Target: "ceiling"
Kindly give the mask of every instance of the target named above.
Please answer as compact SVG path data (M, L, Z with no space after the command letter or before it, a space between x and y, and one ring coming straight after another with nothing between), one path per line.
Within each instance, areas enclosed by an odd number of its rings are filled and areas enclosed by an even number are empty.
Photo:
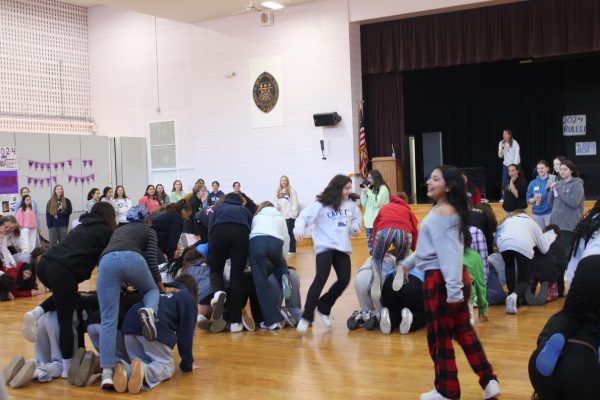
M171 0L167 1L163 0L102 0L98 1L82 0L60 0L68 3L87 7L91 7L101 5L107 5L169 19L188 23L219 18L232 15L238 11L243 10L248 6L251 0ZM291 6L311 2L316 0L276 0L286 6ZM258 7L263 0L254 0L254 5Z

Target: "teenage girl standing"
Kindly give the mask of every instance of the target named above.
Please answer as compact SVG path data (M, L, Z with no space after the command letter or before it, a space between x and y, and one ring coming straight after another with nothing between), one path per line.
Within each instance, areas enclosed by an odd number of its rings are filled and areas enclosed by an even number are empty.
M438 166L432 173L427 183L427 195L434 201L434 207L422 222L416 251L402 262L406 271L417 267L425 272L423 292L427 322L427 336L430 354L434 363L435 375L435 389L421 395L420 400L460 399L460 388L452 338L456 338L466 355L468 362L479 377L479 383L484 390L483 399L490 399L500 394L499 384L474 330L469 321L468 301L470 294L470 279L467 271L463 265L464 239L468 233L468 202L462 177L459 169L453 166Z
M24 195L22 198L22 202L17 212L16 217L18 223L22 230L21 239L21 248L24 253L31 253L35 247L38 229L38 226L35 212L32 205L32 201L30 195Z
M55 185L51 198L48 202L46 208L46 220L49 231L49 246L51 247L63 242L66 238L69 221L69 218L72 212L72 206L70 200L64 196L64 190L62 185Z
M370 255L373 255L373 231L374 221L380 209L390 201L390 192L388 187L380 172L377 170L371 170L367 177L367 181L361 185L362 191L360 196L361 204L365 208L364 222L367 238L367 242Z
M330 182L314 203L300 213L295 224L294 233L297 240L303 240L305 228L314 224L315 228L312 234L316 256L316 275L308 292L304 311L297 327L297 332L304 333L314 318L315 308L321 316L322 321L327 327L331 327L332 323L330 317L331 309L350 281L351 269L350 255L352 251L350 235L357 237L361 230L362 215L354 199L356 196L352 194L352 180L346 175L336 175ZM338 279L325 294L319 298L331 271L332 264Z
M160 209L162 204L160 199L156 195L156 188L152 185L148 185L145 193L140 199L138 203L140 205L142 205L147 208L150 213L152 213Z
M291 187L288 176L282 175L280 179L280 183L276 191L275 202L276 207L286 221L287 226L290 239L289 248L289 254L296 254L296 242L293 231L296 217L298 216L299 208L296 191Z

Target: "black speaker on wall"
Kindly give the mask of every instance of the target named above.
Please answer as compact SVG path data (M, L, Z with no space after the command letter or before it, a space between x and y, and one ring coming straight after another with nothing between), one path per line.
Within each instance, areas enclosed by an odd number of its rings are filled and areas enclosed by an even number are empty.
M316 127L323 126L332 126L338 124L341 120L341 116L337 112L333 112L329 113L313 114L314 123Z

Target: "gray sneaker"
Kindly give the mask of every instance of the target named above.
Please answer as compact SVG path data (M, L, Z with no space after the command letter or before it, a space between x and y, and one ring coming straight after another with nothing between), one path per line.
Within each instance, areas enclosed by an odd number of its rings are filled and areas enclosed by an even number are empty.
M295 329L298 324L298 320L294 317L286 306L282 306L280 309L280 312L283 317L288 325L292 326Z

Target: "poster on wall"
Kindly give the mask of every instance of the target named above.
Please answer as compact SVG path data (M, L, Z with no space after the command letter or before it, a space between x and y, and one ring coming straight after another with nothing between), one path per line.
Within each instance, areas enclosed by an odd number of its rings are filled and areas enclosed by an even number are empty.
M582 136L586 135L586 115L571 115L567 116L563 116L563 136Z
M282 70L281 57L277 55L254 58L250 60L249 67L250 74L249 78L251 102L251 128L258 128L282 126L284 122L283 107Z
M1 215L6 215L11 214L14 209L14 206L18 198L18 194L19 188L18 184L17 171L16 169L12 170L0 170L0 211Z
M596 143L597 142L594 141L590 142L576 142L575 145L575 155L578 156L590 156L595 155L597 154L596 147Z
M18 179L16 146L8 145L10 146L0 145L0 215L6 215L11 214L14 210L14 206L18 198L18 192L19 190Z

